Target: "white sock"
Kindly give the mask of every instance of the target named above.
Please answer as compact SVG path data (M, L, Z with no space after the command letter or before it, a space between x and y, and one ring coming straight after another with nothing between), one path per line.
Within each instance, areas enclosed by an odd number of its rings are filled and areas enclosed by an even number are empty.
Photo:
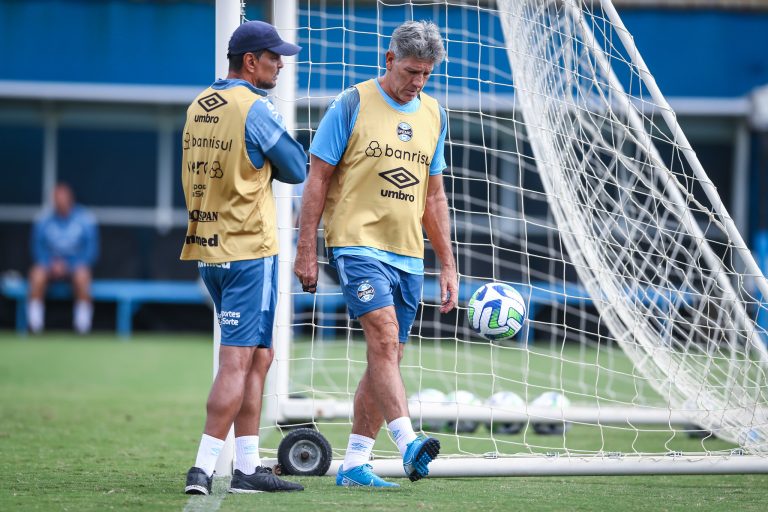
M212 476L219 455L224 445L225 441L203 434L200 443L195 463L195 466L204 470L207 476Z
M259 453L259 436L243 436L235 438L235 459L234 468L242 472L247 475L253 474L257 466L261 465Z
M76 301L74 308L74 324L76 331L80 334L86 334L90 332L92 323L93 311L92 303L88 301Z
M44 324L44 319L45 309L43 301L38 299L30 299L27 304L27 308L28 324L29 328L32 333L38 333L42 331Z
M375 440L365 436L354 434L350 434L348 445L342 465L345 472L355 467L360 466L369 462Z
M409 417L405 416L396 419L389 423L388 427L393 436L401 455L404 455L408 444L417 438L413 428Z

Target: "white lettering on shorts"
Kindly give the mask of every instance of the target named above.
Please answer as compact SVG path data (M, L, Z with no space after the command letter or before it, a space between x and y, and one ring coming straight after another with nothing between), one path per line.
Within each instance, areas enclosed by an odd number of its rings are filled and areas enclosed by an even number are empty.
M239 311L223 311L218 314L219 325L222 326L226 325L237 326L239 325L240 313Z

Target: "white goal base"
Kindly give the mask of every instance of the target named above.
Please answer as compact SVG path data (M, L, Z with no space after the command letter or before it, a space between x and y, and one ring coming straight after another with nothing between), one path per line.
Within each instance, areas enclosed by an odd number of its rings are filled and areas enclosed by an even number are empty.
M645 474L650 475L675 474L723 474L768 473L768 462L764 457L744 455L719 456L709 455L694 456L670 454L662 456L629 456L617 455L595 456L544 456L536 457L472 458L452 457L438 458L429 465L429 477L557 476L578 475L587 476L611 475L616 476ZM374 472L381 477L390 478L404 477L401 459L382 459L370 461ZM335 476L343 460L333 460L326 476ZM264 458L263 463L269 468L277 464L277 460Z

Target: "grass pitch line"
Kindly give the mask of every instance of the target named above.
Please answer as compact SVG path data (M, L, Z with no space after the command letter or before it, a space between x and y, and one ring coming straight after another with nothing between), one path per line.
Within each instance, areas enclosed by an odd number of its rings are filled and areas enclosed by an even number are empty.
M227 476L214 476L211 495L207 496L190 496L182 512L216 512L220 507L222 502L226 496L231 477Z

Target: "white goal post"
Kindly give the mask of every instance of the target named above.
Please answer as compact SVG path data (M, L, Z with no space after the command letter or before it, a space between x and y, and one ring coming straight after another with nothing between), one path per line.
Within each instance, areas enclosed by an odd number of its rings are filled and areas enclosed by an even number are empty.
M413 424L441 440L443 448L429 475L448 476L768 472L768 334L755 321L768 295L767 283L610 0L508 0L486 1L292 0L273 3L273 21L283 37L305 48L282 69L274 99L289 128L306 144L332 98L347 86L383 74L383 57L393 28L406 19L432 19L446 39L447 62L435 69L426 90L446 108L449 125L444 176L451 212L453 246L460 276L459 311L453 315L439 315L435 259L427 244L424 296L402 366ZM276 356L266 393L263 432L309 423L331 439L341 457L352 418L351 400L365 364L365 345L359 324L347 319L334 272L321 253L321 278L317 295L303 294L292 276L298 187L276 186L281 247L279 300L275 336ZM524 330L511 342L489 343L473 334L465 318L467 297L481 284L501 280L519 289L529 312ZM374 469L383 476L403 476L396 451L383 430L375 447ZM514 393L517 401L498 403L490 399L500 392ZM217 59L221 34L232 34L217 24Z

